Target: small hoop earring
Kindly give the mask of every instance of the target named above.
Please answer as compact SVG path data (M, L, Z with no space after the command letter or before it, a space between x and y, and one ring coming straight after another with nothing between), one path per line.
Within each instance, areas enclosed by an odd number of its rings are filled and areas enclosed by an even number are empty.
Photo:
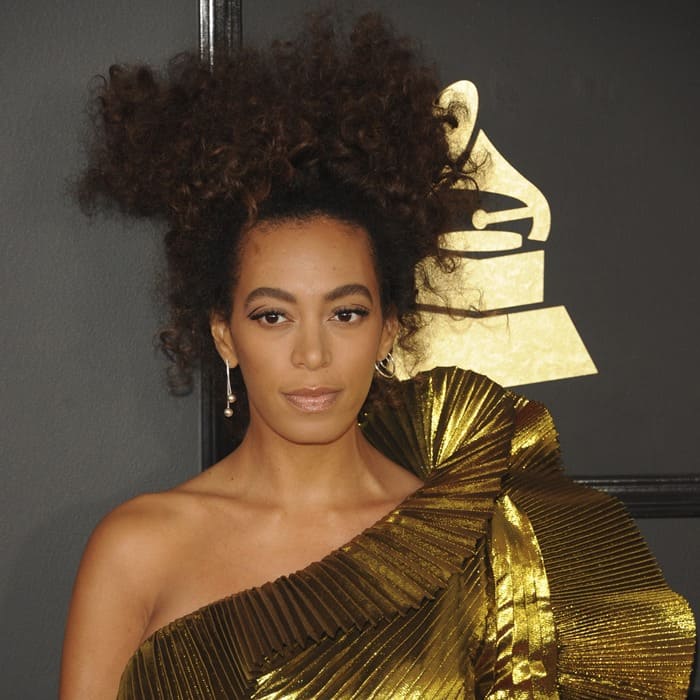
M231 406L235 403L237 399L235 395L232 390L231 384L230 373L230 366L228 360L225 360L226 372L226 398L227 404L224 410L224 416L227 418L231 418L234 412Z
M381 376L387 379L391 379L395 377L396 370L395 361L390 351L382 360L375 362L375 371Z

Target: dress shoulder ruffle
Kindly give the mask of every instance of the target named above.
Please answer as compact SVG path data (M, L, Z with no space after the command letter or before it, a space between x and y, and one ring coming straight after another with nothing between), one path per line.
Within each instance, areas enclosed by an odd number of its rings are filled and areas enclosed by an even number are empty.
M520 516L526 518L534 536L532 544L540 552L549 592L557 647L557 683L564 698L586 698L685 698L694 655L695 623L687 601L669 589L658 566L636 526L621 502L605 493L574 483L561 470L558 441L550 413L540 404L516 398L517 417L512 450L512 461L498 505L507 520Z
M400 418L385 417L371 438L393 458L422 455L424 466L414 464L414 471L427 473L455 463L460 450L471 453L482 420L491 439L508 444L508 465L489 517L489 555L494 584L494 600L488 641L480 659L484 697L544 697L593 698L684 698L692 666L695 643L695 622L687 601L669 589L658 566L630 515L616 498L573 482L563 471L558 437L552 418L545 407L504 390L480 375L453 368L437 368L404 385ZM427 443L410 443L406 425L397 431L396 421L412 422L415 433L429 437ZM510 417L504 427L507 437L486 422L496 414Z

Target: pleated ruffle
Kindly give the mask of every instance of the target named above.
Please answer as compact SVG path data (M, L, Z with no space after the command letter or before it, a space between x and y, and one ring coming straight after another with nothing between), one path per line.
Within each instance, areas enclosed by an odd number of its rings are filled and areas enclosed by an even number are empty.
M513 465L503 485L506 495L531 523L546 571L558 647L557 674L561 697L575 699L615 699L682 700L686 695L695 647L695 622L687 602L668 588L663 576L632 518L616 498L572 482L561 472L556 432L548 411L539 404L520 400L513 446Z

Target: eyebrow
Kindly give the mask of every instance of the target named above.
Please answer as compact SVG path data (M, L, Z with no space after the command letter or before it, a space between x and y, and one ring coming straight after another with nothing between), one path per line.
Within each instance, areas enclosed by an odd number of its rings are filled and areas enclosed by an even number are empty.
M354 283L338 286L324 295L324 301L334 301L347 296L356 295L365 296L370 302L374 301L368 288L365 285ZM294 304L297 301L295 296L288 292L282 289L273 287L259 287L250 292L247 296L245 300L246 305L261 297L269 297Z

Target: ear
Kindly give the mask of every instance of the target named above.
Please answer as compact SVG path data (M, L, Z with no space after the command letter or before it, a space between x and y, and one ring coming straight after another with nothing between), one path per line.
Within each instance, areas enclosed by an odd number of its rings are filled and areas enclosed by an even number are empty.
M385 317L378 350L379 354L377 358L378 361L384 359L391 350L393 346L399 327L398 320L395 313L391 312Z
M238 366L238 360L234 341L231 332L229 322L221 316L217 314L213 314L210 319L210 330L216 347L219 354L224 361L228 361L231 368Z

